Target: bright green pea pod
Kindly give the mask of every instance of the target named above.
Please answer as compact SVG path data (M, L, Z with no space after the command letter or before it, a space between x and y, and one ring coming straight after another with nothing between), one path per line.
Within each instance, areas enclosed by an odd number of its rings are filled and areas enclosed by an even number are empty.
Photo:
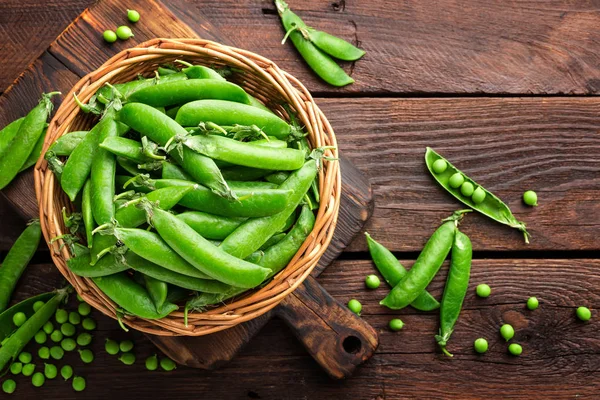
M185 104L196 100L209 99L215 99L250 104L250 100L244 90L239 86L228 81L209 79L192 79L188 80L170 82L144 88L137 91L129 97L129 101L142 103L156 107L175 106L173 105Z
M143 276L146 289L152 299L157 310L161 310L166 301L168 293L168 285L167 283L152 277L148 275L142 274Z
M64 302L67 297L68 293L67 289L59 289L44 305L21 325L3 344L0 348L0 371L3 371L10 363L16 359L23 349L43 326L54 314L59 305Z
M146 79L141 79L113 85L123 97L126 100L134 93L138 90L149 87L169 82L182 80L186 80L187 76L181 72L162 76L158 79L154 78ZM112 89L108 86L102 86L96 93L99 102L105 104L106 104L106 100L110 100L112 97Z
M365 51L356 47L350 43L342 39L327 33L309 27L306 31L307 38L316 46L321 50L333 57L346 61L355 61L361 58L365 53ZM302 32L303 36L306 32Z
M75 132L70 132L60 137L49 147L48 152L54 152L55 155L60 156L69 156L83 139L90 131L73 131Z
M315 160L308 160L301 169L294 171L286 181L280 185L280 190L292 190L292 194L285 210L273 215L260 218L250 219L241 225L230 235L224 240L220 247L224 251L233 255L239 258L244 258L260 248L274 232L281 230L289 216L294 212L306 194L317 174L317 165Z
M252 168L241 166L232 166L230 167L226 167L221 170L223 176L225 180L230 181L254 181L260 179L269 174L272 173L272 170L261 169L257 168Z
M192 181L194 180L178 166L168 162L164 162L162 165L162 179L172 179ZM231 180L227 180L227 183L232 190L251 188L270 189L274 189L278 187L278 184L268 182L254 181L249 181L245 180L241 181Z
M90 175L91 197L92 212L95 220L98 225L109 223L113 220L115 213L114 200L115 190L116 159L114 154L102 148L98 148L95 152L93 158ZM98 137L98 144L109 138L118 136L117 125L114 119L111 118L107 120L105 125Z
M523 233L526 243L529 243L529 235L526 229L525 223L517 220L509 208L505 203L492 193L488 191L463 173L431 148L427 147L425 158L426 164L431 174L438 183L458 200L475 210L492 219L498 222L519 230ZM456 173L460 173L464 178L465 182L470 182L474 188L481 188L486 194L482 202L476 204L471 197L464 196L461 192L460 188L452 188L449 184L450 177ZM433 164L440 159L446 162L447 166L443 173L436 174L433 170Z
M265 175L265 180L272 183L279 185L283 183L289 176L290 173L285 171L279 171L266 176Z
M109 137L100 143L100 147L116 155L127 159L137 163L141 164L164 160L166 156L161 156L150 152L148 149L144 149L144 145L138 141L120 137Z
M34 314L33 304L39 301L47 302L55 293L50 292L48 293L44 293L27 299L20 302L0 313L0 342L4 341L8 337L12 334L14 329L13 316L17 313L21 312L25 314L28 319Z
M294 13L290 10L288 5L282 0L275 0L275 4L285 30L289 36L297 50L315 73L328 83L334 86L344 86L353 83L354 79L347 75L343 69L323 51L318 48L309 40L305 38L299 30L308 28L304 22Z
M163 76L174 74L178 72L177 70L165 67L159 66L157 69L158 74L162 77Z
M242 288L252 288L260 285L268 274L270 270L237 258L225 252L220 248L213 245L197 233L193 229L173 215L154 206L148 213L152 223L159 234L167 243L173 249L187 261L199 270L219 281L230 285Z
M228 181L228 183L232 189L237 193L237 191L248 190L257 190L274 189L278 189L278 185L269 182L257 181Z
M19 171L22 172L26 170L36 164L41 154L43 147L46 134L46 130L45 128L32 151L27 159Z
M213 69L205 66L199 65L193 65L184 61L178 60L176 61L186 66L187 67L180 70L190 79L212 79L216 80L225 81L225 79L223 76Z
M197 135L188 137L183 140L184 145L195 151L205 155L214 159L225 161L232 164L250 167L259 166L263 169L278 170L297 170L304 164L305 156L303 151L289 148L272 148L262 145L258 146L215 135Z
M448 343L455 325L459 317L463 302L468 289L472 257L472 247L470 239L464 234L457 229L452 248L451 262L441 305L440 314L440 328L439 335L434 336L443 353L451 357L453 355L446 350L447 341Z
M38 247L41 237L41 230L39 220L35 220L26 228L13 245L6 256L0 268L0 312L3 312L9 304L11 295L15 287L17 282L26 268Z
M25 117L22 117L12 122L3 128L0 132L0 154L2 154L4 150L10 143L17 134L20 127Z
M15 136L3 150L0 154L0 190L7 186L13 180L32 152L38 140L42 134L45 128L47 119L53 107L51 97L60 92L53 92L44 95L37 106L33 108L23 120Z
M119 113L120 121L146 136L163 147L174 137L178 135L183 136L187 135L187 131L177 123L166 115L159 112L150 106L139 103L129 103L124 106ZM197 153L184 146L171 150L170 154L194 180L208 187L218 195L228 199L236 199L227 185L219 169L212 159Z
M75 257L72 257L67 260L67 265L71 271L76 275L84 277L94 277L107 276L127 270L127 266L111 254L102 258L93 265L91 263L90 252L88 248L77 243L74 244L75 253ZM97 237L94 243L98 242Z
M274 114L272 110L270 109L260 101L256 98L248 94L248 96L250 100L250 105L251 105L260 109L267 112Z
M259 250L266 250L266 249L275 245L283 239L286 235L285 233L281 232L275 234L268 239Z
M372 238L366 231L365 233L369 251L375 265L387 283L393 287L399 283L402 278L406 275L407 271L390 251ZM411 304L411 306L421 311L432 311L440 307L440 303L428 292L424 290Z
M176 121L183 126L197 126L202 122L212 122L221 126L239 125L248 126L256 125L261 128L263 132L269 136L273 136L279 139L284 139L288 137L291 129L287 122L273 114L250 105L222 100L198 100L183 105L179 110L176 117Z
M165 302L161 310L157 311L153 301L146 289L129 278L127 274L124 272L108 276L93 278L94 283L113 301L120 307L132 314L139 317L147 319L159 319L165 317L174 311L178 309L177 305Z
M92 233L95 227L94 222L92 207L92 199L91 184L89 178L84 186L82 194L82 201L81 208L82 218L84 223L86 235L87 244L90 249L93 245L93 235Z
M247 220L246 218L234 217L229 217L219 216L198 211L187 211L177 215L177 218L183 221L202 236L207 239L222 240L226 238L231 233L242 223Z

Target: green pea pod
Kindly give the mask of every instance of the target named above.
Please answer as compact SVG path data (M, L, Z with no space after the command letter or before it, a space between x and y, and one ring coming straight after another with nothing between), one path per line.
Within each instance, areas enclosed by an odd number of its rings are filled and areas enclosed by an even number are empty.
M280 185L288 178L290 173L285 171L279 171L268 175L264 177L266 181L279 185Z
M151 158L144 151L142 144L135 140L119 137L110 137L102 141L99 146L117 156L120 156L139 164L142 164L166 158L161 156L155 156L155 158Z
M87 244L90 249L93 245L93 231L95 227L94 222L92 207L92 199L91 184L89 178L84 186L82 194L82 202L81 206L82 216L85 228Z
M262 110L270 113L274 114L272 110L270 109L260 101L256 98L248 94L248 95L250 102L249 104Z
M26 228L13 245L6 256L0 268L0 312L3 312L9 304L11 295L15 287L17 282L26 268L38 247L41 237L41 230L39 220L35 220Z
M32 151L23 165L19 171L19 172L23 172L36 164L41 154L43 147L46 134L46 129L44 129L41 136L36 143Z
M33 108L23 120L15 136L3 150L0 154L0 190L7 186L14 178L20 170L33 150L38 140L44 131L48 117L53 107L51 97L60 92L53 92L44 95L37 106Z
M126 158L122 157L118 157L116 158L118 167L126 172L131 175L135 175L148 172L138 168L138 164Z
M93 265L91 265L91 256L88 248L75 242L76 256L67 260L67 265L71 271L76 275L84 277L95 277L106 276L118 273L128 269L127 265L112 255L103 257ZM94 242L98 242L97 238ZM125 256L126 259L128 253Z
M281 241L286 235L285 233L277 233L273 235L260 247L259 251L260 250L265 250L270 247L271 247Z
M124 106L119 113L120 121L146 136L163 147L174 137L178 135L183 136L187 135L187 131L166 115L159 112L150 106L138 103L129 103ZM218 195L230 199L236 198L228 187L220 171L212 159L197 153L184 146L171 150L170 154L194 180L208 187Z
M178 309L177 305L165 302L161 310L157 311L153 301L146 289L129 278L127 274L123 272L108 276L92 278L94 282L100 289L105 294L120 307L132 314L139 317L147 319L159 319L165 317L174 311Z
M3 128L0 132L0 154L2 154L4 150L10 143L17 134L20 127L25 117L22 117L12 122Z
M123 97L126 100L135 92L144 88L175 81L186 80L187 76L181 72L162 76L158 79L154 78L148 79L141 79L113 85ZM112 90L109 86L103 86L95 93L99 102L104 104L113 97Z
M183 105L179 110L175 120L183 126L197 126L202 122L210 122L222 126L228 126L237 124L247 126L257 125L267 136L273 136L279 139L285 139L289 136L291 129L287 122L275 115L247 104L237 103L224 100L198 100Z
M75 131L65 134L60 137L49 147L48 152L54 152L58 156L70 156L79 143L86 137L89 131Z
M165 67L159 66L157 69L158 74L162 77L163 76L174 74L178 72L176 69L173 69Z
M321 50L333 57L346 61L355 61L361 58L365 53L365 51L356 47L350 43L342 39L327 33L311 28L309 28L305 31L300 32L316 46Z
M116 158L112 153L99 147L95 152L93 157L90 176L91 196L91 202L94 219L98 225L109 223L113 220L115 212L114 202L115 190ZM115 120L111 118L107 120L104 128L100 133L98 137L98 143L101 143L105 140L117 136L117 126Z
M458 222L465 210L457 212L439 227L429 239L425 246L419 255L413 266L408 272L383 300L379 303L391 309L400 309L405 307L412 303L425 289L433 279L439 270L446 257L449 253L453 243Z
M388 284L393 287L398 284L407 272L406 270L389 250L379 243L374 240L366 231L365 233L370 253L375 265ZM423 291L410 305L414 308L421 311L432 311L440 307L440 303L427 291Z
M305 159L304 152L295 149L287 148L270 148L266 146L258 146L215 135L197 135L187 137L183 143L188 147L195 151L212 158L228 162L232 164L250 167L259 165L262 169L281 170L296 170L302 167Z
M153 207L149 213L150 220L159 234L167 243L173 249L188 262L198 269L211 277L224 283L243 288L251 288L259 286L271 270L263 268L232 256L210 243L182 221L168 212Z
M294 171L286 181L280 185L280 190L293 190L285 210L273 215L265 217L251 219L242 224L231 234L224 240L220 247L224 251L233 255L239 258L244 258L260 248L274 232L281 230L289 216L294 212L306 194L317 174L317 163L313 160L308 160L301 169Z
M214 280L198 278L192 277L178 273L162 267L147 260L131 252L127 252L127 265L134 270L142 273L146 276L149 276L154 278L185 289L207 293L222 293L231 290L231 286L225 284Z
M442 301L440 312L440 329L439 334L435 338L443 353L451 357L453 355L447 351L446 346L449 340L460 314L463 302L468 289L472 257L472 248L470 239L464 234L457 229L452 248L451 262Z
M49 299L44 305L21 325L3 344L0 348L0 371L3 371L10 363L16 359L23 349L50 318L54 315L56 310L61 303L65 301L68 293L67 289L56 290L56 294Z
M143 274L144 281L146 289L152 299L157 310L161 310L166 301L168 293L168 287L167 283L160 280L154 278L148 275Z
M435 180L447 191L460 201L473 209L498 222L519 230L524 233L525 242L529 244L528 234L525 223L518 221L505 203L492 193L488 191L468 177L435 151L428 147L425 156L426 165ZM476 203L472 197L464 196L461 192L460 188L452 188L449 183L450 177L459 172L464 178L466 182L470 182L475 188L483 190L485 194L483 201ZM445 170L441 173L435 173L433 169L433 164L438 160L443 160L447 166Z
M232 189L232 190L236 191L251 190L259 190L278 189L278 185L269 182L255 181L228 181L228 183Z
M189 79L212 79L216 80L225 81L225 79L223 76L213 69L205 66L199 65L193 65L187 62L179 60L175 61L182 64L187 68L182 68L182 72L186 74Z
M20 302L0 313L0 342L2 342L12 334L14 330L13 316L17 313L21 312L25 314L28 319L34 314L33 305L38 301L47 302L55 293L49 292L50 293L45 293L31 297Z
M232 166L230 167L226 167L221 170L223 176L225 180L230 181L254 181L260 179L269 174L273 172L270 170L256 168L252 168L241 166Z
M354 79L347 75L341 67L324 52L317 47L309 40L305 38L299 30L308 28L304 22L294 13L290 10L288 5L282 0L274 0L285 31L298 51L313 71L320 77L328 83L334 86L344 86L353 83Z
M215 99L250 104L250 101L245 91L237 85L223 80L203 79L192 79L190 80L176 81L148 87L138 90L129 97L128 101L141 103L157 107L163 107L189 103L196 100L209 99Z
M246 220L246 218L234 217L229 217L219 216L198 211L187 211L177 215L177 218L183 221L203 237L209 239L221 240L226 238L231 233L242 223Z

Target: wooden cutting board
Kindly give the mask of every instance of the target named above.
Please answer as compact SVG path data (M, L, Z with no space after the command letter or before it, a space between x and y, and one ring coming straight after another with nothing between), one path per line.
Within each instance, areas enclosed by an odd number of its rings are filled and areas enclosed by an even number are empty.
M272 311L256 319L221 332L197 338L148 336L161 350L179 363L192 367L209 369L215 368L232 359L274 315L283 319L309 352L331 377L342 378L351 374L354 369L372 355L378 344L378 337L373 328L328 294L315 279L343 250L363 227L373 211L372 197L369 183L350 161L342 157L340 161L342 174L342 196L338 224L331 244L312 274L299 288ZM139 10L143 15L143 21L134 26L135 39L108 45L102 41L101 34L105 29L112 29L125 23L125 7L117 0L106 0L98 3L83 12L15 82L0 99L0 126L25 114L36 102L42 92L61 90L64 94L83 76L95 69L116 52L154 37L198 37L197 33L177 17L159 1L128 1L127 7ZM33 188L32 171L20 175L3 193L21 214L31 218L39 216ZM224 43L228 42L212 25L193 10L176 10L188 20L193 20L200 36Z

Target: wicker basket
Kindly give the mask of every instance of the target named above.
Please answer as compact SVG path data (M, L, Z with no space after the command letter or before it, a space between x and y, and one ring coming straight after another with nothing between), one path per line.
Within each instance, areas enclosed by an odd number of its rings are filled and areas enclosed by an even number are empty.
M80 111L73 98L75 92L84 103L106 82L117 83L133 79L139 74L150 76L158 65L181 59L197 64L220 67L229 66L235 71L229 79L237 84L262 101L285 120L289 118L281 104L288 104L297 114L308 131L311 147L337 146L333 129L306 89L296 78L281 70L271 61L251 52L200 39L154 39L117 54L98 69L81 79L66 96L49 125L43 152L59 137L67 132L89 128L94 118ZM123 322L133 328L148 333L167 336L200 336L223 330L254 318L272 309L297 287L301 284L318 262L331 240L336 224L340 201L341 182L339 166L336 161L324 161L324 166L319 175L321 201L313 231L288 266L265 286L222 306L200 313L196 312L189 315L188 325L184 325L184 314L181 309L160 320L150 320L129 316L124 317ZM69 211L74 209L42 156L35 167L35 189L39 205L41 226L55 264L59 270L85 300L106 315L116 318L116 305L89 279L72 274L65 263L72 256L61 239L51 243L51 239L61 235L66 232L61 213L64 206ZM337 150L328 150L328 155L337 157Z

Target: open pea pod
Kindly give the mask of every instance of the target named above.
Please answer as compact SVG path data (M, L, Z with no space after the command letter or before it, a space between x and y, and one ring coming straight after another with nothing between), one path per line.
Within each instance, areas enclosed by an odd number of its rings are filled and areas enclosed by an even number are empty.
M28 320L34 313L33 306L37 301L41 301L45 302L51 298L54 294L53 292L40 294L24 300L12 306L0 314L0 342L10 335L16 328L13 323L13 316L19 312L23 312Z
M517 220L507 205L496 196L471 179L432 149L428 147L426 151L425 158L426 164L428 169L436 181L447 191L463 203L475 210L498 222L519 230L524 233L525 242L529 244L529 233L527 232L525 223ZM461 190L461 186L454 188L450 183L450 178L457 173L461 174L464 179L464 183L470 183L474 189L471 196L465 196ZM446 164L441 163L442 166L436 170L434 163L440 159ZM475 192L484 193L484 195L476 196Z

